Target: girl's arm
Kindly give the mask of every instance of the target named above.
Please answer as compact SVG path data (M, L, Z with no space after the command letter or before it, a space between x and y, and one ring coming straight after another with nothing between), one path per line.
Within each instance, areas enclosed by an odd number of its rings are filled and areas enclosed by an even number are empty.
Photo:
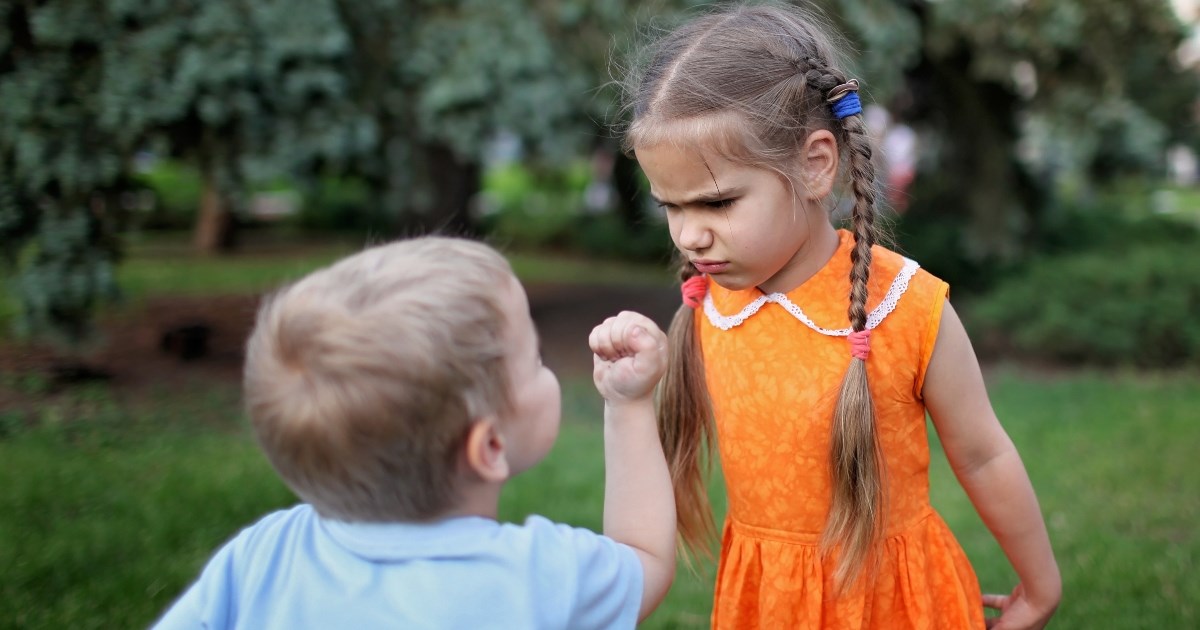
M605 470L604 534L633 548L641 561L644 572L644 586L639 621L648 616L665 596L674 578L675 565L676 514L671 479L657 430L653 393L667 365L667 339L659 327L644 315L626 311L594 328L589 340L594 356L594 378L596 386L605 401Z
M947 301L944 308L934 351L926 375L922 393L952 469L986 525L998 541L1019 577L1020 583L1009 597L984 596L984 604L1001 609L1003 615L990 626L998 629L1021 628L1042 628L1056 609L1061 596L1061 578L1035 494L1017 450L998 420L990 403L976 356L960 320Z

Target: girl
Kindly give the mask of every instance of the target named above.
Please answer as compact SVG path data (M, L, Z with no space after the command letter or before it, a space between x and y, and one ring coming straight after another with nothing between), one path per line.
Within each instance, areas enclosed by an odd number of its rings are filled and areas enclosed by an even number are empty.
M715 536L701 465L715 432L728 493L712 619L714 628L984 628L983 605L1001 610L994 628L1041 628L1060 602L1060 578L1034 492L1017 452L995 417L969 339L947 299L948 286L911 261L876 245L873 151L861 115L857 81L845 77L821 26L810 16L786 8L732 8L694 20L660 40L628 91L633 118L625 140L649 179L652 194L665 210L673 242L683 257L684 303L670 327L672 351L660 407L660 432L675 482L680 533L694 552ZM1007 596L983 596L965 554L928 500L927 410L960 482L1017 571L1021 583ZM843 162L853 196L852 231L834 230L825 207Z

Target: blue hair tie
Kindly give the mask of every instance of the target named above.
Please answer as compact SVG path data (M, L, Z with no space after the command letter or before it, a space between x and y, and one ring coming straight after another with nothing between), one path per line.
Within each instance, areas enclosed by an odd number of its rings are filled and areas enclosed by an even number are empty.
M862 113L863 110L858 95L854 92L850 92L833 104L833 114L839 120L844 118Z
M827 101L832 104L832 112L838 120L862 113L861 103L857 95L859 84L858 79L852 79L829 90Z

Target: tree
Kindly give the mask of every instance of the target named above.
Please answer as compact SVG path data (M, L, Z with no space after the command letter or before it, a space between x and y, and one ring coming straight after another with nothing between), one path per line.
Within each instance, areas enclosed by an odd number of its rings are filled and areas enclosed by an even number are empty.
M1025 255L1023 242L1038 230L1056 166L1051 155L1064 160L1085 180L1102 182L1119 169L1145 171L1157 168L1166 143L1186 133L1197 95L1197 77L1172 62L1185 33L1166 0L1066 0L1055 2L933 2L918 0L829 0L822 3L858 44L869 85L881 87L870 95L878 101L892 104L910 124L921 127L937 148L931 167L917 184L922 194L910 212L961 223L959 246L973 258L1011 259ZM1043 159L1018 152L1018 143L1040 149Z
M575 108L589 87L580 77L572 75L546 30L545 15L519 3L478 0L340 0L339 12L354 47L346 71L351 83L354 102L379 129L375 145L351 159L350 171L364 175L391 216L402 217L405 230L444 229L455 232L470 231L469 200L479 188L481 162L489 141L501 130L519 135L534 151L570 153L577 116Z
M22 309L21 326L26 332L53 331L76 343L83 339L94 303L117 292L112 274L117 252L115 232L121 222L121 194L132 187L132 156L146 148L196 161L204 174L206 188L197 233L200 246L213 248L226 239L230 224L225 202L250 172L284 173L295 164L362 143L362 121L343 95L347 40L338 25L332 1L306 0L303 12L286 0L189 2L118 0L0 0L0 102L0 240Z
M195 244L201 251L214 251L231 245L234 221L229 207L244 190L247 177L257 173L285 174L294 166L363 142L354 133L359 122L346 102L348 86L343 73L350 45L331 0L305 0L302 7L285 0L195 0L187 2L109 2L109 9L119 17L121 28L101 51L112 71L97 98L139 146L148 146L198 165L204 185L195 232Z
M520 4L469 0L305 0L302 5L284 0L0 0L0 17L8 28L0 35L0 132L0 241L19 277L16 283L29 328L60 328L79 340L95 299L112 293L113 227L119 206L110 202L129 186L134 152L144 149L194 162L203 174L205 190L197 224L197 244L209 250L229 241L229 205L255 176L293 173L362 175L373 186L383 207L411 229L469 230L468 201L479 184L479 167L487 142L499 129L517 133L534 149L567 153L579 138L577 106L586 96L588 81L573 76L546 30L547 15Z
M58 2L32 3L0 0L0 106L0 246L6 266L17 271L10 284L21 304L20 329L27 332L50 328L74 344L85 337L91 309L98 300L114 295L113 265L117 252L111 236L116 213L114 198L133 147L128 137L115 127L92 95L101 90L107 68L98 52L113 29L105 15L95 15L82 3Z

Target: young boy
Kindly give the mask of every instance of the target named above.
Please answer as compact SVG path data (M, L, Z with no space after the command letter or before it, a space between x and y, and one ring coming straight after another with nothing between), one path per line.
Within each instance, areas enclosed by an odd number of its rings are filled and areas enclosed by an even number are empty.
M674 576L675 515L671 483L656 428L651 395L666 365L666 337L651 320L629 311L604 322L591 333L597 387L605 400L605 536L531 516L521 525L497 523L498 496L506 480L538 463L552 447L559 429L561 394L556 377L542 363L526 296L505 260L488 246L467 240L427 237L371 248L306 277L265 301L248 342L244 384L248 412L261 447L280 476L304 503L269 515L236 536L216 553L201 575L157 623L157 628L631 628L658 606Z

